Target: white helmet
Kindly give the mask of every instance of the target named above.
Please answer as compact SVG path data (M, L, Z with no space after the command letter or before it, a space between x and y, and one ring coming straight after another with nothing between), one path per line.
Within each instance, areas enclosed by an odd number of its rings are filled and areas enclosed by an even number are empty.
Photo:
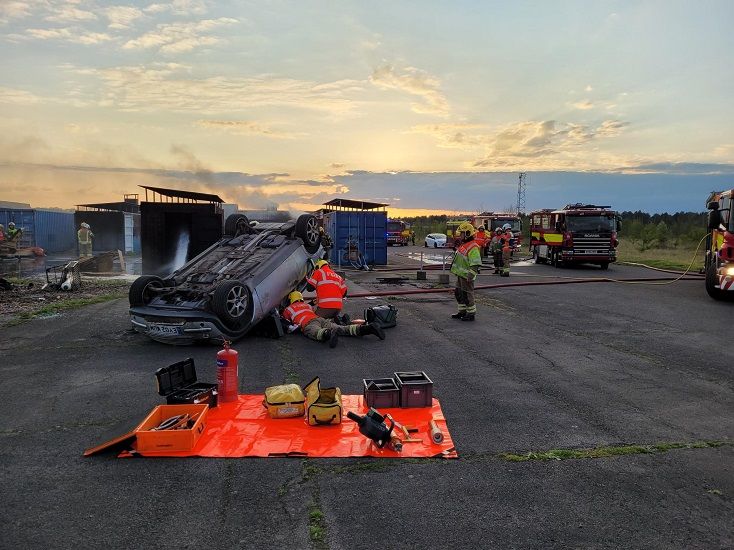
M15 223L12 221L10 222L9 222L8 226L9 228L13 228L15 227Z
M89 229L90 227L90 225L88 223L84 222L82 224L81 222L81 227Z
M512 229L512 227L509 223L505 223L502 227L503 230L507 231Z

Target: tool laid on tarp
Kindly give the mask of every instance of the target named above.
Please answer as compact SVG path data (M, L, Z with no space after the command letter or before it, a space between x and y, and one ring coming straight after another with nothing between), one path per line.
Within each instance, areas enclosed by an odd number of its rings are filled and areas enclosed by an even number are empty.
M390 418L391 424L389 429L384 421L386 417L382 415L374 408L370 408L366 415L360 416L351 411L347 412L347 417L357 423L359 427L359 431L366 437L372 440L377 447L381 448L391 441L392 432L395 426L394 421Z
M326 388L321 388L319 377L316 377L304 387L304 391L306 398L306 413L308 424L312 426L321 425L340 424L342 419L342 396L340 388L336 387Z
M443 434L433 419L429 423L429 427L432 439L434 443L439 444L443 442L444 438Z
M434 398L431 407L403 409L383 409L379 415L398 418L403 426L415 427L419 430L409 435L418 441L408 445L402 440L402 452L397 452L389 443L380 448L362 434L354 421L317 427L310 426L301 418L271 418L262 403L263 394L239 395L237 403L221 403L217 408L209 409L204 419L206 428L193 445L186 450L173 448L143 449L139 444L143 431L139 433L132 453L124 453L119 456L170 457L198 456L203 457L358 457L403 458L458 458L438 400ZM369 410L362 395L341 395L344 413L352 412L359 416L365 415ZM427 426L431 420L435 421L444 434L444 443L435 445ZM168 430L151 432L149 428L146 433L158 437L176 436L193 430ZM169 417L191 411L169 410L158 416L150 427L157 426ZM207 407L202 405L189 405L189 407ZM390 441L397 433L393 430ZM202 419L198 418L194 429Z

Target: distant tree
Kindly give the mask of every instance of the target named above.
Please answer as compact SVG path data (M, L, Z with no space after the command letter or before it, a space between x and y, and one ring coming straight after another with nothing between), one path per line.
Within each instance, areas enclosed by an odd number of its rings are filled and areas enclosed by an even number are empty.
M670 231L668 225L662 219L656 224L655 228L654 235L660 248L665 248L670 240Z

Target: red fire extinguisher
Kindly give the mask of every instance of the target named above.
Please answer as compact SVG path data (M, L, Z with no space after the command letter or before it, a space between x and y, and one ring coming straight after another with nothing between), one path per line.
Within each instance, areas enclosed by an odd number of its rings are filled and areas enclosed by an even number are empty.
M229 347L230 342L226 341L223 342L224 348L217 353L217 366L218 402L230 402L238 400L238 352Z

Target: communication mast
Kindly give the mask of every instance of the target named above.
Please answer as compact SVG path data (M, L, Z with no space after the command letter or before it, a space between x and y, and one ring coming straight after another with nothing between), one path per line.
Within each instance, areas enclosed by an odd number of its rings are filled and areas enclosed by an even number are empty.
M517 207L517 214L524 214L526 206L526 187L528 182L527 180L528 176L527 172L520 172L519 175L518 184Z

